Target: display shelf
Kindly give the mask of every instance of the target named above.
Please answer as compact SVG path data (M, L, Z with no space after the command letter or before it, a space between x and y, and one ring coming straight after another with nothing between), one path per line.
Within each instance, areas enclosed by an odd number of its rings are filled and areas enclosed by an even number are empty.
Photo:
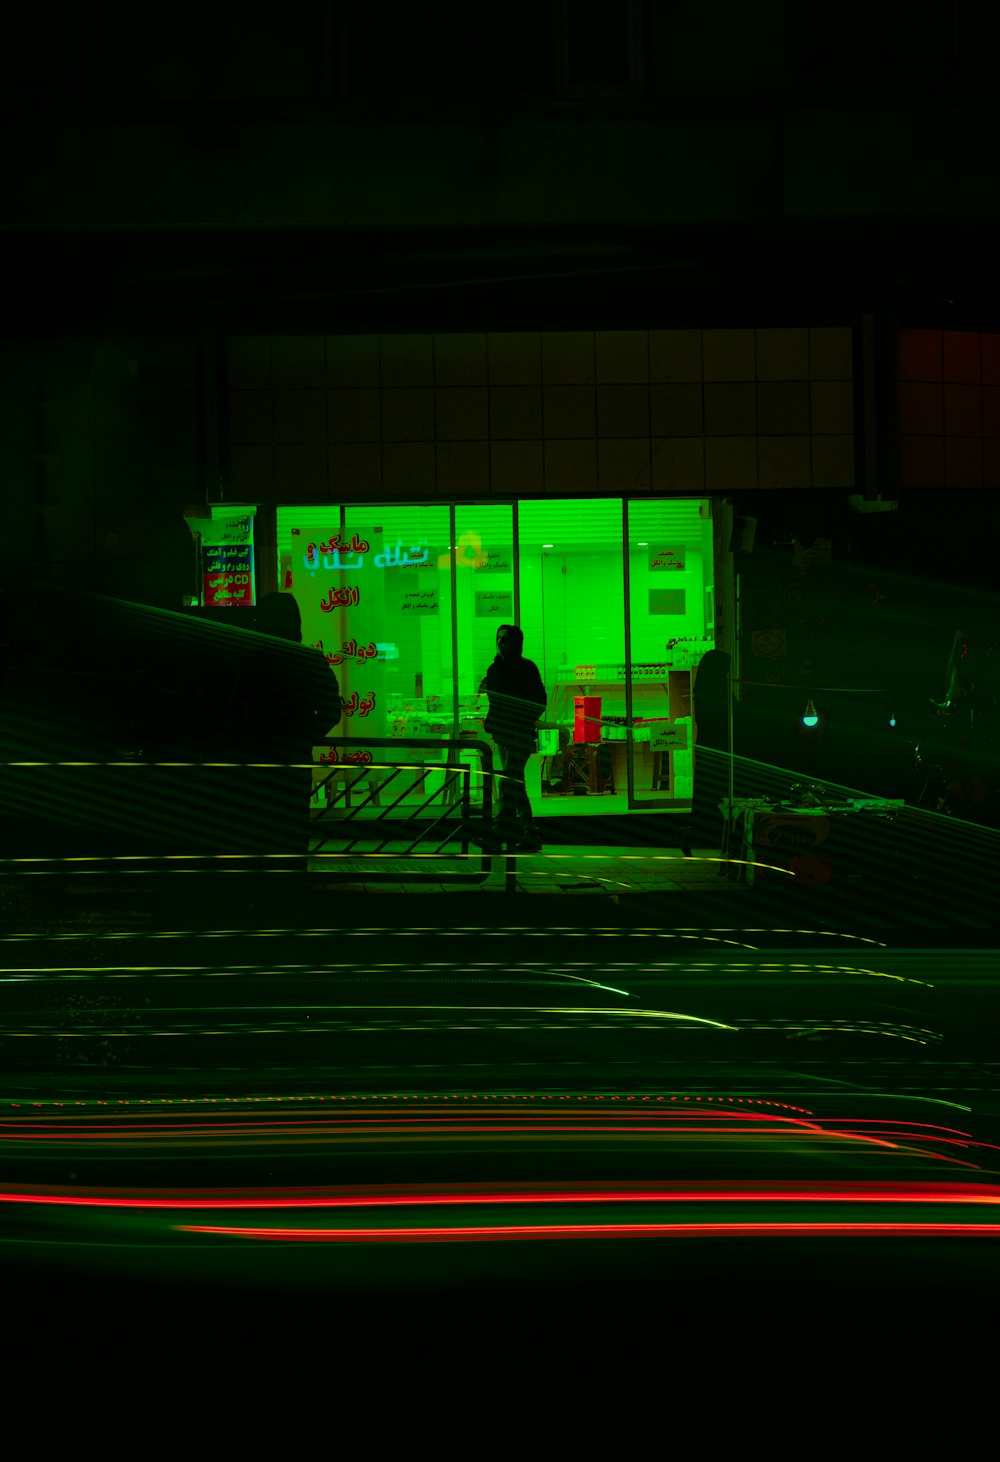
M612 721L601 719L602 739L611 742L626 742L631 739L635 743L651 742L656 723L637 720L633 720L631 726Z

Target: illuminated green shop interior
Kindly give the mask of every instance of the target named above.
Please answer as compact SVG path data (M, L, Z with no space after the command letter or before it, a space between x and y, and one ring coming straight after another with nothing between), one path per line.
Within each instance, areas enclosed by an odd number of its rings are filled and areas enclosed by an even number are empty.
M707 499L586 499L519 502L290 506L278 508L279 584L300 604L304 644L323 649L336 672L346 711L337 735L349 737L481 737L488 702L478 689L494 656L497 625L516 622L524 631L524 654L538 665L549 696L527 782L538 813L625 810L631 762L631 806L691 800L691 678L701 656L716 643L712 505Z

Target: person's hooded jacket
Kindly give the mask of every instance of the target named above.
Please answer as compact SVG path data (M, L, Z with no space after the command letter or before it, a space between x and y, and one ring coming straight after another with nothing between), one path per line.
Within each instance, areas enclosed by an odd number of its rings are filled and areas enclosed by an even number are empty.
M523 633L517 626L500 626L497 637L498 652L488 670L483 684L489 699L489 711L484 724L489 735L500 745L527 747L534 742L537 721L544 713L547 703L546 691L536 664L522 655Z

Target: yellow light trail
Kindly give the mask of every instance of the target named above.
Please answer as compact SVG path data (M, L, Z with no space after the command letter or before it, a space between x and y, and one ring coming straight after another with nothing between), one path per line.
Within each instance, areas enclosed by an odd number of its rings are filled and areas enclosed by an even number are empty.
M711 936L764 933L791 934L850 939L887 948L885 942L838 931L750 928L743 930L728 928L711 928L704 930L685 925L668 931L658 926L637 926L629 929L612 926L549 925L544 931L532 926L505 924L497 928L484 928L480 925L441 927L437 925L388 927L384 925L331 927L250 929L246 928L149 931L138 929L96 933L86 930L86 939L111 938L170 938L254 936L318 937L335 934L338 938L375 935L391 938L427 933L445 937L521 934L549 937L560 935L579 935L625 939L652 937L661 939L690 941ZM31 940L80 939L80 933L38 935L28 934L0 935L0 942ZM995 956L995 950L966 951L962 954L974 953ZM925 954L923 950L900 950L893 952Z
M378 1009L388 1011L460 1011L466 1014L501 1011L507 1014L524 1013L535 1015L599 1015L630 1019L641 1017L667 1021L681 1020L718 1029L738 1031L739 1027L689 1014L651 1009L617 1009L597 1007L522 1007L502 1005L489 1006L447 1005L377 1005L342 1004L334 1002L322 1007L303 1007L316 1009L324 1008L331 1012Z

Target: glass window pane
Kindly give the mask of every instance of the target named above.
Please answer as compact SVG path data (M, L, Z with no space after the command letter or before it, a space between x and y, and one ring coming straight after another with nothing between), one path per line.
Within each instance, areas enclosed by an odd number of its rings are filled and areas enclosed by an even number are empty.
M371 504L346 507L342 530L340 506L280 507L277 516L280 587L296 597L302 618L304 644L323 649L337 677L346 710L338 731L345 736L453 736L452 617L448 506Z
M538 663L550 697L546 721L574 731L574 698L582 688L602 700L601 715L624 714L624 607L621 500L586 499L520 503L518 513L521 625L525 635L524 654Z
M342 692L347 701L342 729L344 736L453 736L454 671L452 651L452 609L448 505L350 505L346 510L344 537L364 566L342 576L342 587L352 590L348 600L329 612L327 622L343 649Z
M273 585L259 585L260 596L275 589L296 594L296 587L301 591L302 583L295 585L295 571L304 569L305 543L324 540L328 531L338 532L341 520L341 508L337 505L306 506L278 505L276 513L277 556L278 562L278 582ZM304 635L304 643L310 642Z
M636 727L634 738L635 797L639 800L669 796L686 802L692 794L690 674L704 653L714 647L712 521L700 499L629 501L629 533L630 618L633 720L651 722L649 728ZM656 746L666 718L675 724L671 743Z
M459 725L462 730L480 732L487 706L485 694L479 694L479 687L496 653L496 630L499 624L515 622L514 590L513 511L510 504L459 505L456 509L456 579L458 640Z
M323 553L323 545L330 546L340 533L341 509L338 505L310 505L305 507L279 506L277 513L277 531L279 582L276 587L282 592L290 592L298 604L302 621L303 645L319 646L331 654L335 649L328 631L328 619L320 608L330 585L340 582L333 569L334 560L330 552Z

